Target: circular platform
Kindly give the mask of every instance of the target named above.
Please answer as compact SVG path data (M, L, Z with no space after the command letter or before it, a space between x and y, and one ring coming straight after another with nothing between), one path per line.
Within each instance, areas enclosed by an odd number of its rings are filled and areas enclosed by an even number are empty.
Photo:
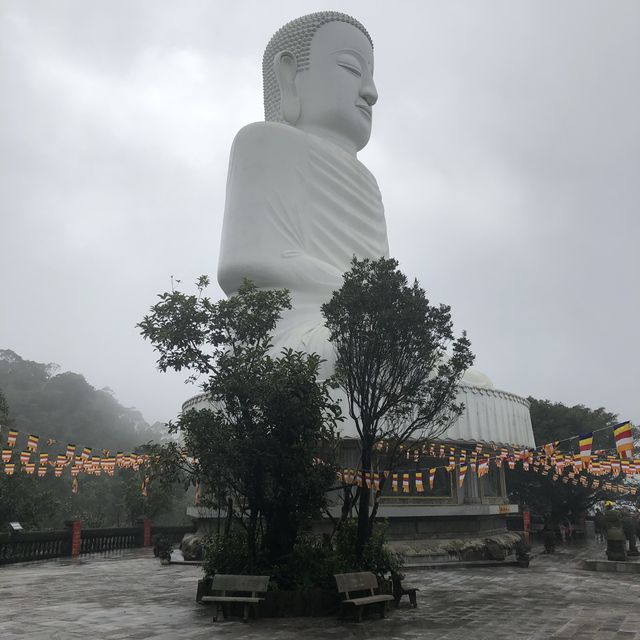
M480 387L464 383L459 386L458 401L465 403L465 410L454 425L448 429L441 439L446 440L484 442L526 448L535 446L529 410L529 403L526 399L511 393L492 388ZM206 394L199 394L182 403L182 412L191 409L203 409L210 405ZM345 420L341 426L341 435L347 438L358 437L354 427L350 420ZM345 406L344 399L341 404Z

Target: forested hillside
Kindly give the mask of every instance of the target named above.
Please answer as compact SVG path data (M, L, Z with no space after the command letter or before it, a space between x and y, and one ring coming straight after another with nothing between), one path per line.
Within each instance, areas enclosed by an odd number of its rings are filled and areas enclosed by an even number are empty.
M25 360L11 350L0 350L0 387L8 405L11 427L21 432L27 432L39 435L43 439L56 439L63 443L69 442L98 449L126 450L134 448L142 443L152 440L158 441L166 433L161 423L151 427L137 410L124 407L120 404L109 389L96 389L88 383L82 375L69 372L57 373L58 365L41 363Z

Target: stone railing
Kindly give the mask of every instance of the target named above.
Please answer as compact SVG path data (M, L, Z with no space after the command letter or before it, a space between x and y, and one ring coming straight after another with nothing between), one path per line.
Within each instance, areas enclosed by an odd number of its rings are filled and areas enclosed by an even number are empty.
M4 533L0 533L0 565L4 564L34 560L41 560L71 555L71 529L47 531Z
M194 525L180 526L153 526L147 518L134 527L92 528L82 528L79 521L66 522L66 529L53 531L39 531L0 533L0 565L5 564L49 559L63 557L76 557L82 554L103 553L152 545L152 536L162 535L168 538L171 543L178 543L185 533L193 533L195 529Z

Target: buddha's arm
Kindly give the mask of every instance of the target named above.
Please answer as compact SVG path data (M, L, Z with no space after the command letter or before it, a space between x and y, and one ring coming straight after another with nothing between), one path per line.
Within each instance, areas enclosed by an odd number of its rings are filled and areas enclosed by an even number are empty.
M259 124L246 127L237 136L231 154L218 275L219 284L228 295L236 291L243 278L248 278L260 287L283 288L311 293L332 291L342 284L342 274L339 269L309 254L305 247L304 216L309 214L302 170L305 160L304 138L286 125Z

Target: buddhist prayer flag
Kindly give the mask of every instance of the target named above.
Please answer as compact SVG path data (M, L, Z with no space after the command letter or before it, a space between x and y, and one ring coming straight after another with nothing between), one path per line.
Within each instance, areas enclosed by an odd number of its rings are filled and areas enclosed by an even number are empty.
M461 464L459 470L459 487L463 486L467 470L467 465L465 464Z
M398 474L393 472L392 477L392 491L397 493L398 489Z
M56 466L54 470L54 476L57 477L61 477L63 470L63 468L59 466Z
M92 450L92 449L88 447L84 447L82 452L81 454L81 458L83 461L87 461L90 457Z
M552 456L555 452L559 441L554 441L544 445L544 451L546 456L548 457Z
M10 447L15 447L17 441L18 431L16 430L10 429L8 433L7 446Z
M35 463L27 463L24 468L25 472L29 475L33 475L35 470Z
M436 473L436 468L431 468L433 469L429 469L429 482L430 490L433 490L434 486L435 477Z
M29 434L27 442L27 449L32 452L35 452L37 449L39 440L39 436L35 435Z
M424 492L423 478L423 474L420 472L416 472L415 477L415 479L416 491L421 493Z
M593 439L593 434L591 431L590 433L579 436L579 441L580 459L584 466L588 467L591 458Z
M67 444L66 457L66 458L70 459L74 457L76 449L76 445L74 444Z
M30 451L25 450L20 453L20 462L22 465L26 465L29 461L31 453Z
M47 470L47 466L40 466L38 469L38 477L44 477L46 474Z
M2 461L3 463L7 463L10 461L12 453L12 449L3 449L2 452Z
M48 463L49 454L45 452L41 453L40 452L39 461L40 465L47 465Z
M9 464L5 464L4 469L6 475L13 475L15 470L15 464L13 463L7 463Z
M409 493L410 491L409 478L409 474L404 472L402 480L402 492L405 493Z
M614 428L614 435L617 452L621 458L632 458L634 446L631 425L628 421Z

